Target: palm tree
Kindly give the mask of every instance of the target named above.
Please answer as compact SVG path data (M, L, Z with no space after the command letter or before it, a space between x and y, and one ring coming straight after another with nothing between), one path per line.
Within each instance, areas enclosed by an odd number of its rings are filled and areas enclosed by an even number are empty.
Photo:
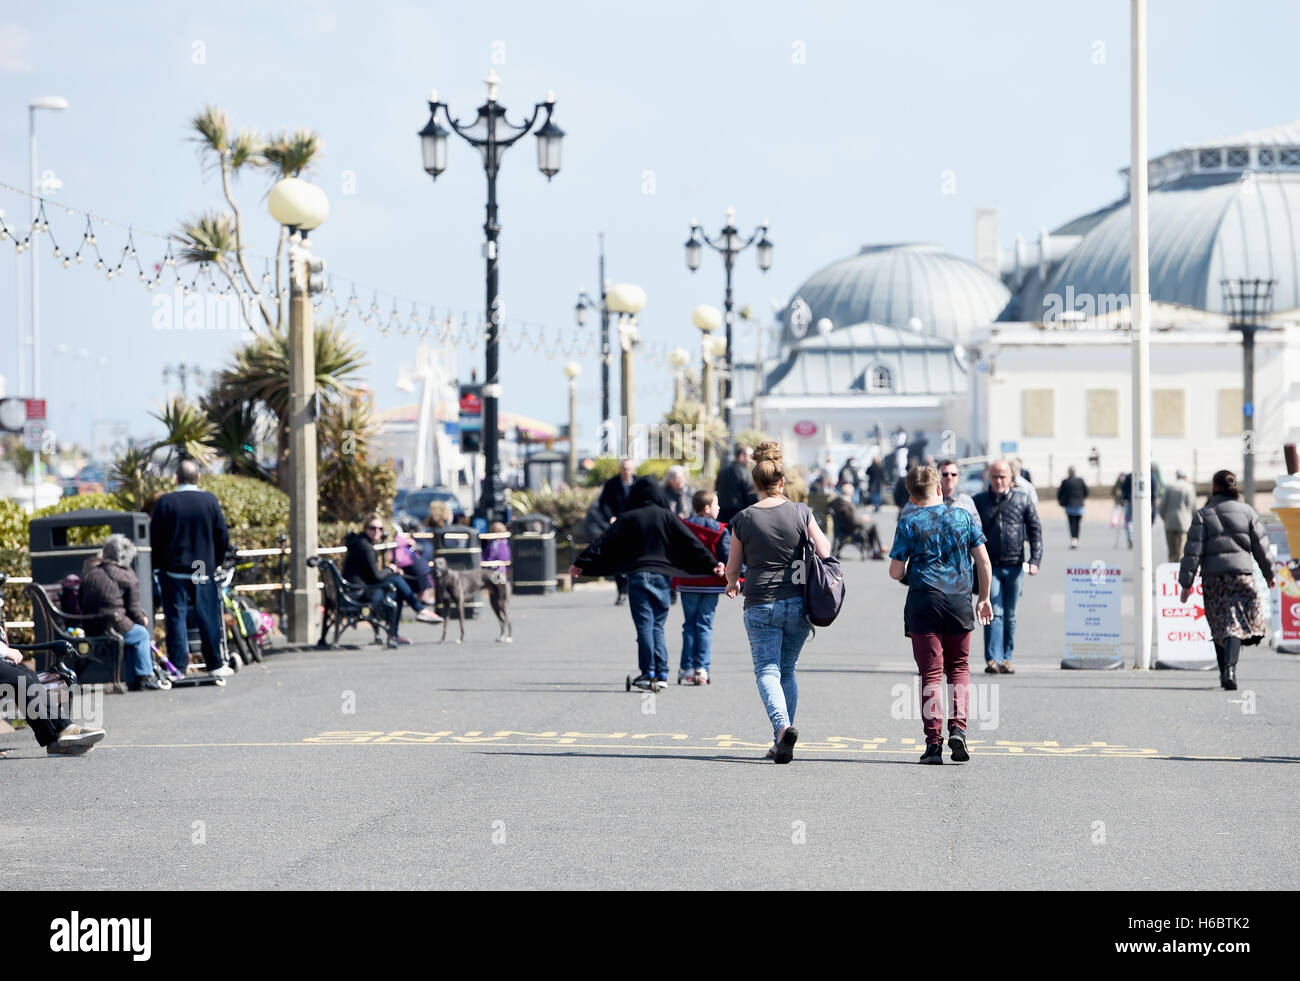
M166 449L168 465L177 457L181 459L190 458L205 466L213 457L213 450L209 444L214 432L213 424L199 407L177 395L163 405L160 412L150 414L163 424L167 434L153 446L152 450Z
M224 461L226 473L254 478L269 482L272 478L257 460L257 446L261 441L260 434L263 429L263 415L256 402L223 398L218 388L204 396L203 409L215 429L208 443Z
M283 465L288 453L288 424L290 396L289 354L287 337L283 331L273 329L266 334L255 337L235 352L233 365L219 373L210 399L219 411L233 405L249 403L261 406L273 416L276 424L280 481L282 488L287 480L287 469ZM351 384L366 364L363 353L340 324L331 319L317 325L314 332L316 389L321 400L328 405L350 397L353 390Z
M232 212L227 216L206 215L182 225L178 237L186 247L181 256L185 262L212 262L225 272L232 285L236 285L234 268L242 278L243 290L236 286L236 290L257 296L262 318L267 327L283 329L287 316L287 291L282 289L283 254L288 232L281 227L276 254L275 290L281 299L274 316L248 266L244 255L242 214L233 194L231 181L246 169L266 169L274 180L299 175L313 167L323 152L320 136L310 130L300 129L291 134L282 132L264 140L251 130L241 128L236 134L226 112L210 104L192 118L191 125L200 154L207 165L216 166L220 172L224 197Z
M242 170L266 166L262 143L253 131L244 128L235 134L225 112L218 107L209 104L191 120L191 126L197 135L193 139L199 146L200 154L218 166L221 175L223 194L232 212L230 223L233 241L228 253L232 251L248 292L257 295L262 291L257 289L244 257L242 239L242 214L232 192L232 178L237 177ZM264 321L270 327L271 321L269 310L259 296Z
M171 482L157 470L153 463L154 448L150 446L129 448L112 464L110 475L117 486L114 492L120 505L126 510L143 511L152 495L169 487Z

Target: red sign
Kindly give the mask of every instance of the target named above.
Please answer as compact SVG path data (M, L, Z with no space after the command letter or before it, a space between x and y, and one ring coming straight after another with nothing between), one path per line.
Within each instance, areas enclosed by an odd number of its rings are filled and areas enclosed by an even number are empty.
M815 422L807 420L802 420L795 423L793 428L795 433L800 436L805 437L814 436L817 432L817 426Z
M46 400L42 399L26 399L26 416L27 420L46 420Z
M459 403L459 412L463 415L481 415L482 405L480 397L476 393L471 392L461 395Z

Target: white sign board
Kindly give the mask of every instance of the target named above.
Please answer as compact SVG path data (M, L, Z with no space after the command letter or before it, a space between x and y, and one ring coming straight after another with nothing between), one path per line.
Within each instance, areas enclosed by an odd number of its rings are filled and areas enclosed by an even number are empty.
M30 420L24 423L24 447L30 451L41 451L45 441L45 428L43 421Z
M1209 626L1205 616L1201 578L1198 571L1187 603L1179 603L1180 587L1178 583L1179 563L1165 563L1158 566L1156 572L1156 594L1157 668L1170 668L1192 670L1217 669L1217 660Z
M1065 657L1062 662L1062 668L1087 669L1112 669L1124 666L1121 645L1123 584L1121 570L1099 562L1091 566L1068 567L1065 571Z

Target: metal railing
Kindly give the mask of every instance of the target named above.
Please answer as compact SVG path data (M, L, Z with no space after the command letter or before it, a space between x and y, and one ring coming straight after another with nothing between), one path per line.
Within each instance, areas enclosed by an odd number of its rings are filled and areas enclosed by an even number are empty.
M279 548L238 549L233 553L237 559L262 559L275 556L280 558L278 581L256 582L236 585L232 587L236 592L249 593L279 592L279 613L282 630L288 621L284 598L289 589L287 557L293 552L286 536L281 535ZM511 540L511 532L481 532L478 537L481 551L484 541ZM315 554L329 556L347 553L346 545L317 547ZM4 629L32 629L35 625L33 620L4 621ZM402 532L406 538L422 541L433 541L437 536L431 532ZM3 586L23 586L35 582L31 576L23 577L8 577ZM513 562L506 560L480 560L483 567L510 567ZM384 552L396 548L396 542L385 542L375 546L376 551ZM468 535L455 533L444 537L469 539ZM453 550L435 548L435 558L439 555ZM162 612L155 612L154 619L161 622L164 618ZM466 547L462 550L468 552L474 549Z

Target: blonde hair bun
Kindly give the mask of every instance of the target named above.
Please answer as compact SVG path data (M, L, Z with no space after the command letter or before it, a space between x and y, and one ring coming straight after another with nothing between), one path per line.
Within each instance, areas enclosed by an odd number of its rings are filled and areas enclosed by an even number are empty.
M778 464L783 464L783 453L780 444L775 441L765 441L757 446L753 453L752 458L755 464L766 461L771 461Z

